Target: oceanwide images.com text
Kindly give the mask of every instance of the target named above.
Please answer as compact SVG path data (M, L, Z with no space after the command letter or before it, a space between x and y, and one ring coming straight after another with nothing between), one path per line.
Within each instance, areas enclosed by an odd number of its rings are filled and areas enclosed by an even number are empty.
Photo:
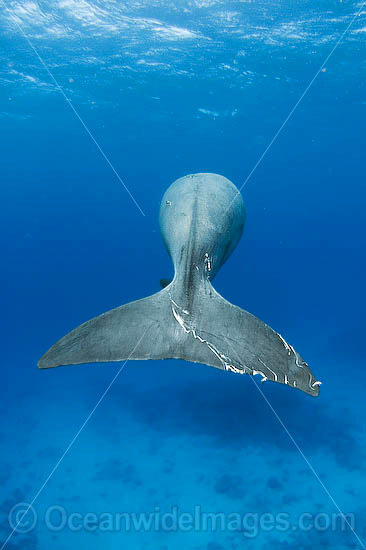
M304 512L297 516L286 512L280 512L276 514L269 512L262 513L250 512L243 513L233 512L229 513L204 511L201 506L197 505L190 511L183 511L177 506L172 506L169 511L164 511L158 506L148 512L81 512L68 510L63 506L57 504L50 506L41 513L32 506L26 503L18 503L11 508L8 518L10 528L18 533L29 533L42 525L52 532L59 532L67 530L71 532L83 531L88 532L141 532L155 531L164 532L240 532L244 537L251 538L258 536L262 532L313 531L344 531L355 528L355 516L351 513L344 514L338 513L329 514L324 512L315 514Z

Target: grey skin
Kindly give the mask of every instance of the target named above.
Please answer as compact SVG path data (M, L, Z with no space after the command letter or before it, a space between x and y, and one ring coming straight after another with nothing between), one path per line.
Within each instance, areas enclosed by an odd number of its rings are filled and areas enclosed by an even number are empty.
M176 358L207 365L241 374L260 375L263 381L270 380L299 389L313 396L319 395L319 384L305 362L287 342L267 325L246 311L230 303L217 293L210 282L234 250L242 234L245 218L243 199L238 190L227 178L214 174L195 174L178 179L168 189L163 197L160 210L160 229L166 247L174 265L175 273L173 281L164 281L165 288L153 295L114 309L83 324L62 338L44 354L37 365L42 369L64 365L114 361Z

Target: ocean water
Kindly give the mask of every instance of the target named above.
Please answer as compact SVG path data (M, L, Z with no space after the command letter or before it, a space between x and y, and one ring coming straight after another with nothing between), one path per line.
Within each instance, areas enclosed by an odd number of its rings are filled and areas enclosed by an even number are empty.
M59 550L156 550L323 549L366 548L365 494L365 292L366 8L360 0L225 0L54 0L0 0L1 252L0 550ZM158 208L165 189L177 178L194 172L214 172L228 177L242 190L248 217L242 241L213 284L225 298L255 314L283 335L301 353L322 385L318 399L288 387L179 360L128 362L117 377L121 364L86 365L39 371L36 361L56 340L81 323L109 309L158 291L160 278L170 278L174 272L158 231Z

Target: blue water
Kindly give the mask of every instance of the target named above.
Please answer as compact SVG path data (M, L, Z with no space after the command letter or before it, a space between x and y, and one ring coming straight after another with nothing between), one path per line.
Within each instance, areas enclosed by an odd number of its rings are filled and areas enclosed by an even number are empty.
M365 291L366 10L360 1L310 0L281 1L187 0L96 1L66 0L56 2L7 0L0 2L1 42L0 86L1 158L1 383L0 548L28 550L100 549L175 550L362 548L366 540L365 499ZM323 385L317 399L276 383L261 384L259 393L251 377L227 373L206 366L177 361L129 362L89 417L120 368L120 364L91 365L39 371L35 364L48 347L75 326L109 309L158 291L160 278L172 277L172 267L159 235L157 210L164 191L175 179L193 172L222 173L240 188L350 23L345 35L242 190L248 215L243 239L213 284L229 300L253 313L279 331L300 352ZM161 523L145 528L109 525L118 513L140 516L155 512ZM183 529L182 514L190 518L198 512L224 515L224 525ZM140 212L55 83L51 73L145 214ZM19 504L33 502L32 509L11 534ZM340 510L346 514L355 531L333 520ZM278 526L279 513L289 522L283 530ZM231 513L241 517L241 525L230 524Z

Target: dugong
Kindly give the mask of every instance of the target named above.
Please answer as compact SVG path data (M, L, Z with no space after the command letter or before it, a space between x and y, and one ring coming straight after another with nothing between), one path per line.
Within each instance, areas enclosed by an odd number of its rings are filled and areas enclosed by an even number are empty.
M320 385L303 359L283 337L253 315L225 300L211 284L218 271L230 256L241 238L245 221L245 209L241 194L231 181L220 175L201 173L186 176L175 181L167 190L162 199L159 218L161 235L174 266L175 273L172 281L162 280L162 290L150 296L113 309L81 325L62 338L45 353L38 363L39 368L44 369L63 365L130 360L164 359L173 358L207 365L240 374L261 375L261 381L273 381L299 389L312 396L318 396Z

